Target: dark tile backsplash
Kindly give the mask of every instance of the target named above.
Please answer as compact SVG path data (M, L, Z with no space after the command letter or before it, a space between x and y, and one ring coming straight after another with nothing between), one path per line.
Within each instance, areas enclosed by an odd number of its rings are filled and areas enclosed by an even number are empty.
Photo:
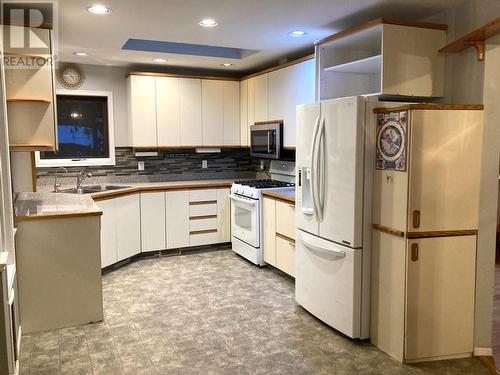
M105 166L87 167L88 171L92 173L94 177L108 177L110 181L118 179L123 180L130 178L131 182L184 180L228 178L242 178L254 176L258 172L260 160L251 158L249 149L236 148L232 149L222 149L220 153L197 153L193 150L176 150L160 151L157 157L136 157L131 147L116 147L116 166ZM55 175L57 168L36 168L38 182L47 178ZM73 176L84 167L73 167L68 169L70 175ZM138 171L138 161L145 161L145 171ZM207 160L208 168L202 169L202 160Z

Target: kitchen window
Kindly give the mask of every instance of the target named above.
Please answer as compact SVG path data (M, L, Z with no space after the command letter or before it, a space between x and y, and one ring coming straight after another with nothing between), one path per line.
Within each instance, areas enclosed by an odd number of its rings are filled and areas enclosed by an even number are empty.
M59 151L48 151L36 152L36 165L40 167L75 166L115 165L113 111L113 98L111 92L79 90L57 90L57 126Z

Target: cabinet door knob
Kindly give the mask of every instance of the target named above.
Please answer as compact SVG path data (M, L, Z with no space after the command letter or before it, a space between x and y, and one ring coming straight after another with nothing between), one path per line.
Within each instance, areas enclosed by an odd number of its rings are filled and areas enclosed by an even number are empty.
M414 210L413 213L413 228L419 228L420 226L420 211L418 210Z
M413 262L418 261L419 251L419 247L417 243L413 243L411 246L411 259Z

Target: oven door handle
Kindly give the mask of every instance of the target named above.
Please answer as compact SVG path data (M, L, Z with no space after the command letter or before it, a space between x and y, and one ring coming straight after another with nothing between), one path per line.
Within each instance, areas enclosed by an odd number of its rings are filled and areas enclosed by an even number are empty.
M254 206L256 205L256 201L251 201L246 199L240 198L232 194L231 193L230 198L233 200L237 202L243 203L250 206Z

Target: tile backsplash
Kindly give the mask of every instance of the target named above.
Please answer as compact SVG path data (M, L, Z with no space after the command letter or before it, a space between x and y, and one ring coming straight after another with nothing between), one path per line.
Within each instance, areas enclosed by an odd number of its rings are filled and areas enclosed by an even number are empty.
M197 153L193 150L176 150L160 151L156 157L136 157L131 147L116 147L116 164L112 166L101 166L87 167L88 171L92 173L94 181L121 182L152 182L182 180L248 178L253 178L259 170L260 160L251 158L249 149L242 148L222 149L220 153ZM49 185L53 183L53 178L58 168L36 168L37 185ZM85 167L70 167L68 176L58 171L63 185L69 177L73 180L76 173ZM138 161L143 161L145 166L143 171L138 170ZM207 169L202 168L202 160L207 160Z

